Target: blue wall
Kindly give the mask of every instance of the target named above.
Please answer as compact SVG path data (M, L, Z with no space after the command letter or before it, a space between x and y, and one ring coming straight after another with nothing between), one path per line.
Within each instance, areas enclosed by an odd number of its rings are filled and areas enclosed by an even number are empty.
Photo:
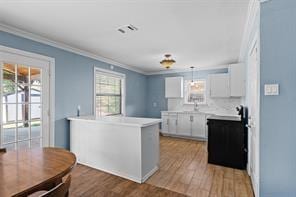
M157 118L161 117L161 111L163 111L167 110L167 100L165 97L165 77L169 77L182 76L186 79L191 79L192 75L191 72L184 72L182 73L162 74L158 75L154 75L148 76L147 81L147 112L147 116L150 117ZM225 68L221 68L223 69L207 70L195 71L194 74L194 78L199 79L208 78L206 77L210 74L221 73L227 73L229 69ZM153 104L154 102L156 105L155 107Z
M272 0L262 4L261 11L261 69L260 80L261 86L260 111L260 122L261 120L260 130L260 196L265 197L275 197L284 196L282 197L296 196L296 131L295 127L296 119L296 25L296 0ZM264 85L270 83L279 83L280 87L280 96L264 96Z
M66 118L70 116L75 116L77 105L81 105L81 114L91 114L93 110L93 69L94 65L101 68L107 69L111 68L109 64L69 52L37 42L0 31L0 45L2 45L27 51L55 58L55 106L55 142L57 146L69 148L69 124ZM129 70L114 66L114 71L120 72L126 74L126 112L128 116L146 116L146 87L147 81L146 76Z

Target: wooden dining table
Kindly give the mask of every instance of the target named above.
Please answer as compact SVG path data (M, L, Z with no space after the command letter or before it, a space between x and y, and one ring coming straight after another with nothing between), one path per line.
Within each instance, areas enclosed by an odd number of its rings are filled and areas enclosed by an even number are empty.
M48 190L61 183L62 179L65 175L69 174L76 164L76 156L72 153L64 149L60 148L36 148L32 149L26 149L22 150L8 151L5 153L0 153L0 197L12 196L19 197L28 196L28 195L41 190Z

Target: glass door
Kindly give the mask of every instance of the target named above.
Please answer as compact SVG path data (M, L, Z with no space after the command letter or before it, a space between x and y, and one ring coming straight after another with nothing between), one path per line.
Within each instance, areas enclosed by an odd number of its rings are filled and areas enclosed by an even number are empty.
M1 137L0 146L5 147L9 150L16 149L32 148L37 147L48 146L47 139L48 141L48 128L44 127L48 124L48 112L47 114L48 105L46 97L48 94L47 82L48 78L46 69L36 66L23 65L10 62L0 62L1 73L0 84L1 105L0 110L2 116L1 118L0 139Z

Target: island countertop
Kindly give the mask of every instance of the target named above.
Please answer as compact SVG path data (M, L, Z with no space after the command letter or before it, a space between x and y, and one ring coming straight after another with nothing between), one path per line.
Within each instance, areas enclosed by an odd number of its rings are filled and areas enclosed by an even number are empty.
M72 121L74 120L83 121L94 122L99 122L105 124L112 124L130 126L141 127L145 127L156 124L157 124L163 121L161 119L145 118L132 117L120 116L106 116L102 117L88 116L81 116L77 117L70 117L67 119Z

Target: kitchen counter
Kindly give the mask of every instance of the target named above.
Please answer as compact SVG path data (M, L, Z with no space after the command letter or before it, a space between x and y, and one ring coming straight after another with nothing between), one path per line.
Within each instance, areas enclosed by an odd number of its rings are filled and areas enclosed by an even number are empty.
M87 116L77 117L68 118L70 121L70 148L71 152L75 153L78 162L96 169L100 170L140 183L144 182L153 174L158 170L159 160L159 127L160 119L156 119L114 116L101 117Z
M233 121L241 121L241 118L238 116L223 116L213 115L209 117L206 119L211 120L218 120Z
M167 114L165 113L170 114L175 113L179 114L178 113L182 114L180 113L193 114L199 114L212 115L222 117L229 117L240 118L240 116L238 115L236 115L224 112L216 111L183 111L179 110L181 111L161 111L162 114Z
M148 126L157 124L161 122L161 119L143 118L132 117L118 116L106 116L102 117L88 116L81 116L77 117L69 117L68 120L77 120L89 122L98 122L102 124L107 124L118 125L127 126L142 127L146 127Z

